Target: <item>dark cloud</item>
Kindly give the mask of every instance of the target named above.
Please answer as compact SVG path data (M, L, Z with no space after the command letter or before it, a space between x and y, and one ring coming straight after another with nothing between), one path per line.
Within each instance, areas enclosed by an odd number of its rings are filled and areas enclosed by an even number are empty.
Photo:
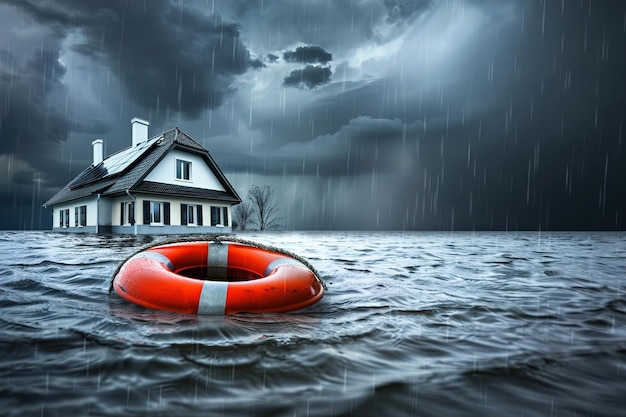
M436 0L383 0L383 3L388 13L387 21L391 23L404 20L409 19L418 15L433 4Z
M428 84L417 76L421 68L408 66L409 58L397 64L404 72L364 83L344 83L335 96L327 94L324 99L298 109L298 120L306 121L296 135L293 123L272 131L279 137L299 137L299 141L282 147L283 171L316 176L336 184L338 177L353 177L353 191L371 188L369 206L380 208L395 227L419 227L452 229L564 230L623 229L626 225L626 194L620 190L621 178L626 178L626 147L624 143L626 95L624 48L624 7L615 3L599 8L585 4L549 3L527 4L508 2L488 11L485 5L496 6L493 2L467 2L466 21L481 17L481 29L468 46L454 51L439 72L432 72ZM338 207L353 206L348 201L335 196ZM317 201L328 201L331 196L320 191ZM317 224L331 224L327 217ZM365 224L367 215L355 224ZM351 193L350 202L360 199Z
M208 15L183 6L183 2L153 1L148 4L144 2L108 1L104 7L98 2L75 0L61 2L48 2L43 6L33 1L12 1L13 5L20 8L38 21L56 28L60 39L75 31L80 33L80 40L73 45L74 50L85 55L102 58L122 83L131 99L144 108L159 112L171 111L180 113L188 118L197 118L202 111L220 106L225 98L235 91L232 85L235 77L244 73L251 68L259 68L263 63L252 56L240 39L238 24L226 22L217 14Z
M286 51L283 55L284 60L288 62L310 64L326 64L332 60L332 54L326 51L322 48L318 46L305 46L301 47L297 47L294 51Z
M284 85L290 87L305 87L311 89L330 82L332 73L329 67L316 66L312 65L307 65L305 68L293 70L288 76L284 78Z
M386 18L387 14L384 6L380 0L339 1L295 1L289 0L257 1L243 0L230 0L221 4L222 14L241 24L243 29L253 37L256 45L260 45L268 51L282 49L296 43L311 45L323 45L328 50L332 50L334 55L348 51L378 37L376 26Z
M266 55L266 60L271 63L274 63L278 61L279 57L271 53Z

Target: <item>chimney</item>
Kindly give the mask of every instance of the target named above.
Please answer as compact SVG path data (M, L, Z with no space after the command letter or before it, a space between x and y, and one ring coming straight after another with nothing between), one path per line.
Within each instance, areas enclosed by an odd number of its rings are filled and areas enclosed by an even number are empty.
M95 166L102 162L103 160L103 140L101 139L97 139L92 142L93 150L93 165Z
M147 140L148 138L148 130L149 122L138 118L134 118L131 120L132 130L132 146L136 146L138 144Z

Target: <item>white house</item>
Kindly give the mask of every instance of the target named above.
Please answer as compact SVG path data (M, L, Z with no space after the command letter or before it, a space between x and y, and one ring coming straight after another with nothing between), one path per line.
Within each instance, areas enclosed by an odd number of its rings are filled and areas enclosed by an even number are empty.
M179 129L175 128L153 137L148 138L148 122L135 118L131 120L132 130L132 145L128 148L103 158L103 141L99 139L93 141L93 163L43 205L53 209L53 231L105 233L149 234L178 234L224 232L231 232L231 207L241 202L240 198L206 149Z

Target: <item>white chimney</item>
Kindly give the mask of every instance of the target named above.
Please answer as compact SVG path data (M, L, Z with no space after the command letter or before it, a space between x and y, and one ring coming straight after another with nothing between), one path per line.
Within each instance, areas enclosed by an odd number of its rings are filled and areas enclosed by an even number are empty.
M131 120L132 130L132 146L136 146L138 144L147 140L148 138L148 130L149 122L138 118L134 118Z
M93 150L93 165L95 166L102 162L103 160L103 140L101 139L97 139L92 142Z

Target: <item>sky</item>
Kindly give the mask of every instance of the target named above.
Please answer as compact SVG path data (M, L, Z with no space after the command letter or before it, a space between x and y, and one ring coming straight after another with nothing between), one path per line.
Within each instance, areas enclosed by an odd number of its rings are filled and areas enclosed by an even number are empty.
M276 192L284 230L626 230L626 15L626 3L620 0L324 0L0 0L0 229L51 229L51 209L41 205L91 163L93 139L104 139L105 156L129 146L133 116L150 121L150 137L177 126L207 148L242 198L252 184L271 186Z

